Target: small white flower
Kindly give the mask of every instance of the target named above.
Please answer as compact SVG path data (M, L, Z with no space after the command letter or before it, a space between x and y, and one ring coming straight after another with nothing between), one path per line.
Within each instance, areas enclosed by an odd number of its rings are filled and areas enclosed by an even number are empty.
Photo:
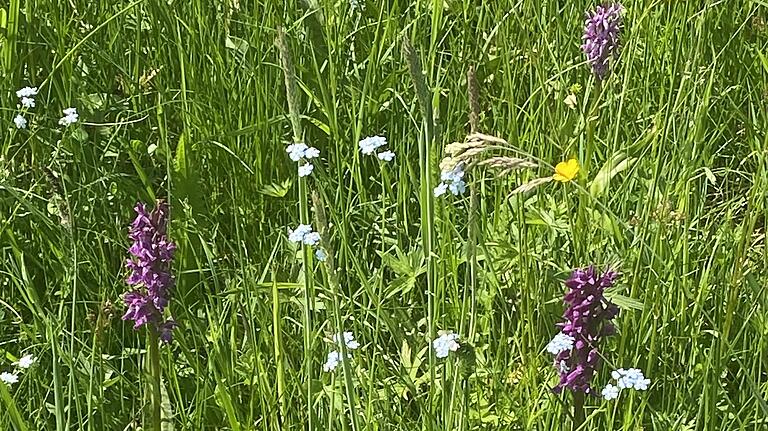
M0 373L0 381L8 385L11 385L18 382L19 378L18 379L18 375L7 372L4 372Z
M435 197L439 197L446 193L448 189L448 185L445 183L441 183L436 187L435 187L433 192Z
M348 349L353 350L359 348L360 344L355 339L353 333L349 331L346 331L341 334L334 334L332 338L334 343L339 343L339 335L342 335L346 346Z
M341 361L341 354L336 351L332 351L328 353L326 362L323 366L323 371L328 372L333 371L338 366Z
M304 153L304 157L308 159L316 158L320 156L320 152L317 148L313 147L308 147Z
M389 162L393 160L396 154L391 151L387 150L380 153L378 153L378 158L383 161Z
M436 339L432 343L435 350L435 354L437 358L444 358L448 356L449 352L458 350L460 346L456 340L458 339L458 335L451 332L447 332Z
M309 176L313 171L314 167L311 163L307 163L298 167L298 173L299 177L304 177Z
M319 261L324 262L326 261L327 257L326 251L321 248L317 248L315 252L315 256Z
M21 368L26 369L27 369L36 362L36 358L33 356L28 354L22 357L15 363L14 364Z
M634 383L634 389L640 391L648 390L647 389L651 382L650 379L640 379Z
M300 159L304 157L308 148L306 144L302 143L294 143L286 147L286 151L291 159L298 162Z
M466 189L466 183L462 180L458 180L460 181L452 182L448 187L449 189L453 195L457 196L464 193Z
M570 369L567 364L564 360L561 360L557 366L559 373L564 374L569 372L571 370Z
M447 171L441 172L441 180L445 182L455 182L462 181L465 173L463 167L463 163L458 163L451 171Z
M367 155L373 154L378 148L387 144L386 138L379 136L374 136L372 137L367 137L359 142L359 147L362 154Z
M302 242L307 234L312 232L312 228L311 225L299 224L295 230L289 231L289 235L288 237L289 241L297 243Z
M576 109L577 103L577 99L576 95L572 94L570 94L564 99L564 103L571 109Z
M35 101L33 98L29 97L22 97L21 99L21 103L22 107L27 108L34 108L35 106Z
M576 338L560 332L550 341L546 347L546 350L553 355L557 355L562 352L567 351L572 349Z
M619 369L614 371L610 374L617 382L617 386L622 389L631 388L638 390L646 390L651 383L650 379L646 379L641 370L634 368L627 369L629 370Z
M436 197L440 196L449 190L450 190L453 195L457 196L464 193L466 189L466 183L463 179L465 173L464 170L463 163L459 163L449 171L441 171L441 179L442 183L433 191Z
M76 108L72 107L63 110L64 116L59 120L59 124L66 127L77 122L79 118L77 113Z
M22 129L26 128L27 124L27 120L21 115L17 114L13 121L17 129Z
M38 91L38 87L24 87L16 92L16 94L18 98L31 97L37 95Z
M602 391L602 395L605 400L612 400L618 398L619 392L619 388L609 383L605 387Z
M321 238L319 233L315 232L308 232L303 238L303 240L304 244L308 245L313 246L319 243Z

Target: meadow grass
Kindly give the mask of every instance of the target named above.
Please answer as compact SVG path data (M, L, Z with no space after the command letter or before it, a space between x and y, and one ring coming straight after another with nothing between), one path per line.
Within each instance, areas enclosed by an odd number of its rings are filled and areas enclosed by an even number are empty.
M626 1L620 62L608 80L596 84L580 49L584 13L594 2L428 0L359 1L364 10L345 1L91 1L12 0L0 6L2 154L0 170L0 372L27 352L39 359L13 386L0 385L0 430L137 430L152 414L148 336L123 320L128 228L136 202L166 198L171 206L177 285L169 310L179 324L171 344L160 349L163 430L571 430L569 398L551 393L559 378L545 349L562 315L563 282L574 267L614 265L623 275L610 297L623 309L616 321L619 332L602 349L606 361L594 382L606 384L611 369L639 367L653 383L647 392L628 393L613 401L587 399L587 429L654 430L755 430L768 428L768 318L765 229L768 206L768 147L766 105L768 90L768 4L761 1ZM433 198L445 146L471 132L467 71L476 68L479 98L476 130L505 139L506 154L535 160L540 166L501 177L491 170L474 169L466 196ZM324 210L324 239L336 264L325 265L287 239L287 229L314 220ZM362 346L332 374L322 372L332 333L351 330ZM291 141L304 141L322 151L312 176L300 179L284 148ZM530 179L553 175L552 166L573 156L582 163L573 183L546 183L527 193L511 193ZM27 85L41 87L26 130L15 129L16 90ZM371 135L385 135L397 158L389 164L359 153L357 141ZM441 361L429 346L442 329L459 335L463 353ZM277 29L284 28L283 48L292 51L297 98L289 109ZM66 129L56 125L63 109L77 106L81 122ZM572 109L563 100L573 92L578 103Z

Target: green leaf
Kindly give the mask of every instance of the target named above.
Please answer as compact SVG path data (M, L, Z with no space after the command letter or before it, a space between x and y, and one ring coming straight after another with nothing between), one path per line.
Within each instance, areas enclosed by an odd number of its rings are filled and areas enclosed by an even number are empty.
M288 178L281 183L274 183L263 185L257 190L260 193L269 196L277 198L281 198L285 196L290 189L293 183L292 179Z
M406 256L400 256L396 257L386 253L377 252L381 257L384 263L399 275L411 275L415 274L416 270L412 267Z
M619 151L613 155L602 167L589 187L590 193L593 197L597 197L603 194L607 189L609 184L613 177L632 166L638 159L629 157Z
M620 308L627 310L636 310L641 311L644 309L644 305L641 301L631 298L622 295L610 290L605 291L605 296Z
M249 48L249 43L245 40L235 36L227 35L225 41L225 47L237 51L239 54L244 56Z
M175 180L173 183L176 189L174 194L181 199L187 199L193 213L202 213L205 209L203 203L203 191L200 183L195 161L193 148L187 143L186 134L182 133L179 138L174 159L174 168L176 175Z
M0 383L0 398L5 406L5 409L15 430L20 431L26 431L28 428L21 415L8 389L8 385L4 383Z
M161 431L174 431L173 414L172 407L165 384L161 384Z
M185 134L184 136L183 132L179 138L174 159L174 170L183 177L186 178L188 171L188 165Z
M131 161L137 174L149 196L153 202L156 198L153 189L148 177L141 164L137 153L137 149L142 147L143 143L138 140L132 140L130 145L128 149L128 154Z
M230 427L234 431L239 431L241 428L236 416L235 409L227 390L217 383L214 391L217 404L224 410Z

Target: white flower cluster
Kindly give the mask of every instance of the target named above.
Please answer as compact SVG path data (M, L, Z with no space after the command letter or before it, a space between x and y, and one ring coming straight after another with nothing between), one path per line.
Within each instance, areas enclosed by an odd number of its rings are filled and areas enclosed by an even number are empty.
M337 345L342 338L347 350L357 350L360 346L359 342L355 340L353 333L349 331L345 331L339 334L334 334L332 338L333 342ZM323 366L323 372L329 372L335 370L341 362L343 358L342 354L337 350L333 350L328 353L326 362ZM349 352L347 355L348 359L352 357Z
M457 341L459 337L458 335L451 332L447 332L435 339L432 343L437 358L446 358L451 351L456 351L461 347Z
M328 353L326 362L323 366L323 371L328 372L332 371L341 363L342 357L339 352L334 350Z
M36 107L35 97L38 93L38 87L27 87L29 86L17 90L16 95L19 99L19 108L26 110L28 110ZM72 107L63 110L64 117L59 120L59 125L68 126L77 122L79 118L76 108ZM27 127L28 123L22 112L17 114L14 118L13 121L17 129L23 129Z
M20 372L29 368L36 362L36 358L29 354L24 356L12 365L15 365L18 369L12 373L7 371L0 373L0 381L10 386L18 382Z
M355 340L353 333L349 331L345 331L339 334L334 334L332 338L334 343L339 343L341 338L343 338L345 344L347 349L354 350L360 347L359 342Z
M466 184L463 179L465 172L463 163L458 163L449 171L441 171L441 182L438 186L434 188L434 196L437 197L441 196L450 190L453 195L457 196L464 193L466 189Z
M620 391L624 389L632 389L640 391L646 391L651 382L650 379L646 379L641 370L635 368L631 368L627 370L621 369L616 370L611 373L612 378L616 381L616 385L609 383L602 391L603 399L610 400L618 398Z
M302 243L306 245L312 246L317 245L320 241L320 234L313 231L311 225L303 224L299 224L295 230L289 230L289 241L297 243Z
M373 154L381 147L387 145L387 141L385 137L379 136L375 136L371 137L367 137L358 142L360 150L363 155L369 155ZM377 154L377 156L380 160L388 162L392 161L395 157L395 153L389 150L385 150Z
M38 92L37 87L25 87L15 92L20 101L20 108L30 109L35 107L35 101L34 96L36 96ZM23 129L27 127L27 121L25 117L20 113L14 117L14 124L17 129Z
M563 351L567 351L572 349L576 338L560 332L547 344L546 350L553 355L557 355Z
M76 108L72 107L63 110L64 117L59 120L59 124L66 127L77 122L79 118Z
M299 224L295 230L289 229L289 233L288 237L289 241L296 243L302 243L309 246L316 247L315 256L319 261L324 262L327 258L327 252L319 246L321 239L319 232L314 232L311 225Z
M296 162L299 162L298 169L299 178L308 176L313 172L314 166L308 160L319 157L320 151L314 147L309 147L304 143L294 143L286 147L286 151L291 159ZM305 163L300 163L303 159Z

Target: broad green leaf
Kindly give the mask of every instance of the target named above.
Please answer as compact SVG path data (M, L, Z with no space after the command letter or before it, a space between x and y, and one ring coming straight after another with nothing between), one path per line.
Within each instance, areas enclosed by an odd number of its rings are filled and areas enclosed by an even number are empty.
M621 295L611 290L607 290L605 293L605 296L620 308L627 310L636 310L641 311L644 309L644 305L641 301Z
M225 41L225 47L237 51L241 55L245 55L250 46L248 42L241 38L229 35L227 35Z
M597 197L603 194L607 189L609 184L613 177L622 172L630 167L636 162L637 158L627 157L624 153L618 152L613 155L602 167L589 187L590 193L593 197Z

